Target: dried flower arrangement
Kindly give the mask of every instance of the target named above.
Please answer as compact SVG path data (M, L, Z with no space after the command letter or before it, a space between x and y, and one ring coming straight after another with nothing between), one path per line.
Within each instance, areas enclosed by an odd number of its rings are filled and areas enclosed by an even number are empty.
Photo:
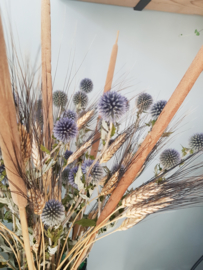
M0 207L1 221L6 220L12 223L12 231L0 222L0 249L9 255L7 259L0 255L0 267L7 266L13 269L78 269L89 253L94 242L106 236L100 236L121 219L125 219L113 232L126 230L134 226L151 214L202 202L203 181L202 165L197 158L203 154L203 133L193 135L189 140L188 147L182 149L182 156L174 149L161 150L177 126L167 127L203 69L203 47L199 52L168 102L162 100L154 103L152 96L146 93L139 94L132 105L125 96L111 89L118 47L117 40L113 48L103 95L92 105L88 100L88 95L93 89L93 82L87 78L82 80L76 93L69 99L66 91L57 90L52 93L50 25L50 0L42 0L42 75L35 86L36 74L27 67L26 71L21 70L20 64L8 66L2 25L0 22L0 125L4 127L0 132L0 144L2 153L0 171L1 178L0 189ZM158 153L160 153L160 162L155 168L155 175L136 189L127 190L131 183L136 180ZM41 85L41 96L36 94L36 88ZM88 208L93 201L93 206ZM90 127L96 127L95 131Z

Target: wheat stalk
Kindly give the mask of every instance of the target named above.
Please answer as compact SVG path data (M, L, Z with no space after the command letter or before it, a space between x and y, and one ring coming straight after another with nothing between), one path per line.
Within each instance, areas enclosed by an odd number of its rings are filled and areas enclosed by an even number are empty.
M101 192L101 196L109 194L115 189L115 183L117 182L119 174L119 169L117 172L113 174L113 175L109 180L105 186L103 188Z
M117 137L113 143L108 147L106 151L102 157L102 160L101 158L100 163L104 163L108 161L112 158L115 153L121 146L125 141L127 134L128 133L125 133Z
M67 161L67 165L71 163L81 156L91 145L93 140L92 138L85 143L75 152L71 155Z
M156 212L170 205L172 200L171 198L167 197L166 198L162 198L156 202L153 202L148 204L146 203L145 205L136 207L136 205L134 205L128 208L126 212L123 215L123 217L127 217L127 219L125 219L121 225L117 230L118 231L122 231L131 228L141 221L148 215Z
M26 127L23 125L19 124L18 127L20 140L20 144L22 159L25 164L29 159L31 155L32 150L30 137L29 133L27 133Z
M79 131L89 120L93 115L94 114L94 110L91 110L87 112L81 117L77 120L77 125Z
M151 182L147 184L140 187L136 189L126 197L123 199L122 203L123 207L129 207L135 204L142 202L152 196L155 196L162 188L162 186L154 182Z
M40 166L40 154L39 150L38 145L35 138L33 136L32 145L32 157L33 163L35 167L35 168L39 168Z

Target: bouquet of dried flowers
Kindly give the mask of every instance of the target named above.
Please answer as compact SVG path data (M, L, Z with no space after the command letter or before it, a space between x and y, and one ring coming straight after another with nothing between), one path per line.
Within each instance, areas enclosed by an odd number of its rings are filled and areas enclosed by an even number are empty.
M188 146L182 148L182 155L174 149L160 150L168 141L180 122L167 127L203 68L201 57L203 53L202 48L169 101L162 100L155 102L149 93L140 93L135 99L130 101L116 89L111 89L118 47L116 42L113 48L104 91L94 102L89 101L88 95L94 88L92 80L87 78L81 80L78 91L69 96L67 90L52 90L50 28L50 4L48 0L42 0L42 73L40 79L28 64L23 71L16 57L16 64L7 61L2 25L0 23L0 125L4 127L0 132L1 157L0 174L0 247L2 252L0 256L0 266L15 269L82 269L81 263L87 258L94 242L109 234L103 233L114 227L110 233L127 230L153 213L174 209L201 202L203 198L203 181L202 164L199 159L203 152L203 133L194 134L189 140ZM136 189L128 189L129 185L136 180L159 153L159 162L155 167L154 176ZM8 229L3 221L11 222L12 228ZM123 219L119 226L114 226L119 219Z

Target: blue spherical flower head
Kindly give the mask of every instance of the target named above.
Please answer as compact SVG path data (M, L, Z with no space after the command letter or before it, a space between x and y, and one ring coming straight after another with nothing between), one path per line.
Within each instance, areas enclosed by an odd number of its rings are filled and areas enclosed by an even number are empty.
M68 118L73 120L76 121L77 117L77 115L74 111L68 110L66 111L65 111L61 114L61 118L63 118L68 117Z
M68 183L76 189L78 189L78 187L74 180L76 174L78 170L78 166L77 166L73 168L72 168L69 173L68 179Z
M153 100L152 96L146 93L142 93L137 97L136 102L136 103L138 110L143 111L147 111L149 109L153 102Z
M65 216L64 206L58 201L54 200L50 200L46 203L41 215L41 219L44 224L48 226L56 226L60 224L63 220Z
M63 184L67 184L68 182L68 180L70 169L69 167L66 167L61 174L61 179Z
M105 121L114 122L118 121L126 112L128 110L128 106L126 100L126 98L118 93L113 91L111 91L106 93L101 97L98 105L99 111L102 117Z
M174 149L167 149L163 151L160 156L160 163L163 165L164 169L168 169L171 168L176 165L180 163L181 159L180 154Z
M90 173L90 174L92 177L94 181L98 181L102 178L103 174L103 169L101 165L100 165L98 161L93 167ZM81 169L82 169L83 174L86 174L89 170L89 169L93 163L95 161L91 160L89 160L85 161L82 165Z
M194 134L190 139L189 144L192 149L196 151L201 150L199 149L203 149L203 133L196 133L198 134Z
M151 109L151 113L152 117L156 120L159 116L164 108L167 102L167 101L162 100L160 101L159 101L153 105Z
M77 106L83 108L85 108L87 106L88 102L88 97L86 93L81 91L79 91L75 93L73 97L73 103Z
M66 152L64 153L64 157L67 161L68 159L73 153L72 151L66 150Z
M55 138L64 143L66 143L70 141L72 139L76 137L77 133L77 127L76 123L72 119L66 118L62 118L58 120L54 126L53 132L55 137Z
M87 78L83 79L80 83L80 90L81 90L87 93L91 92L93 89L93 84L91 80Z
M53 102L56 107L64 107L66 104L68 100L67 94L64 91L58 90L54 92L53 95Z

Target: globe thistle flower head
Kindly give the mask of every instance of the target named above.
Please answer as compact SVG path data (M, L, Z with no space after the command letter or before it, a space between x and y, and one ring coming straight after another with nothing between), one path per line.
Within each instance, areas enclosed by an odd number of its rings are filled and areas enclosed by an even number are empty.
M114 122L118 121L126 112L128 110L127 99L123 96L116 92L112 91L105 93L100 99L98 105L99 111L102 117L105 121Z
M73 153L72 151L66 150L66 152L64 153L64 157L67 161L68 159Z
M73 168L72 168L69 173L68 179L68 183L73 187L76 189L78 189L78 187L74 180L75 176L75 174L76 174L78 170L78 166L77 166Z
M61 114L61 118L63 118L68 117L68 118L73 120L76 121L77 117L77 115L74 111L68 110L66 111L65 111Z
M124 174L125 173L125 169L124 165L121 165L120 168L120 170L119 167L116 163L116 165L114 165L111 171L112 176L114 174L119 170L119 177L118 175L118 180L120 180Z
M65 216L65 213L63 205L60 202L53 199L54 200L50 200L47 202L46 203L41 215L41 219L44 224L48 226L55 226L61 224Z
M0 175L4 172L5 168L5 165L3 164L1 165L0 166Z
M149 109L153 102L153 100L152 96L146 93L142 93L137 97L136 102L136 103L138 110L143 111L147 111Z
M181 159L180 154L174 149L167 149L163 151L160 156L160 163L163 165L164 169L168 169L171 168L176 165L180 163Z
M81 91L79 91L75 93L73 97L73 103L77 106L83 108L85 108L87 106L88 102L88 97L86 93Z
M203 133L197 133L193 135L190 139L189 144L192 149L196 151L201 150L199 149L203 149Z
M167 102L167 101L162 100L160 101L159 101L152 106L151 110L151 114L154 119L157 119L161 113L165 106Z
M61 179L63 184L67 184L68 182L68 180L70 169L69 167L66 167L61 174Z
M103 174L103 169L101 165L100 165L98 161L93 167L90 173L90 174L92 177L94 181L98 181L102 178ZM81 169L82 169L83 174L86 174L89 170L89 169L93 163L95 161L91 160L86 160L82 165Z
M53 95L53 102L56 107L64 107L66 104L68 100L67 95L64 91L58 90L54 92Z
M80 83L80 90L83 91L87 93L91 92L93 89L93 84L91 80L87 78L84 78Z
M70 141L72 139L76 137L77 133L77 127L76 122L68 118L62 118L58 120L54 126L53 133L54 133L54 137L60 141L64 143L66 143Z

